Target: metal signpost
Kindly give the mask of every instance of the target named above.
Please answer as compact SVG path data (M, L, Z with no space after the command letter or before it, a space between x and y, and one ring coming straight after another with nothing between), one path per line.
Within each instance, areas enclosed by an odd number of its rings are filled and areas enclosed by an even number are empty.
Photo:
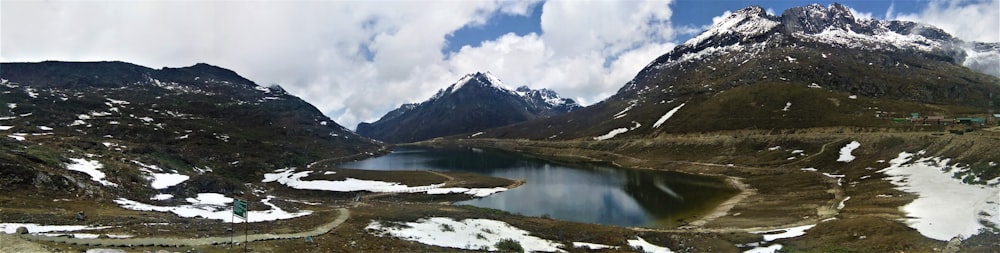
M233 244L233 236L234 230L235 216L239 216L240 218L244 220L244 223L248 223L247 215L247 211L248 207L247 201L235 198L233 200L233 217L230 230L231 238L230 249ZM244 251L248 250L247 249L248 235L247 229L247 225L245 225L245 232Z

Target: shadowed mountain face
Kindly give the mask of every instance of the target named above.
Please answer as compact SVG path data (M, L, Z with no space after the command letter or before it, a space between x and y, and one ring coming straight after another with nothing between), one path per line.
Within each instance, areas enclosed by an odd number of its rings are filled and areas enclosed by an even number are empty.
M378 151L382 145L341 127L308 103L276 86L262 87L230 70L202 63L190 67L154 69L123 62L43 62L39 63L3 63L0 67L0 101L4 108L0 112L1 137L0 166L11 167L0 171L0 177L12 178L1 183L34 184L38 187L64 187L46 183L31 178L66 178L65 164L71 159L84 158L100 162L108 175L108 180L126 186L145 183L140 164L156 166L164 171L193 176L183 187L200 188L198 192L225 192L240 187L243 182L259 182L262 173L290 166L302 166L321 159ZM148 191L148 186L137 187L136 192Z
M500 80L488 73L468 74L447 88L441 90L427 101L417 104L405 104L390 112L374 123L360 123L357 129L358 133L372 138L392 143L411 142L458 134L472 134L485 129L562 114L581 107L571 99L559 97L554 91L546 89L533 90L523 86L513 90L504 86Z
M961 41L935 27L907 21L888 21L856 18L846 7L835 4L828 7L812 5L788 9L780 16L769 15L759 7L750 7L734 12L702 33L652 61L614 95L602 102L567 114L487 131L478 137L549 139L589 139L602 140L632 136L647 136L662 133L683 133L743 129L767 130L835 126L892 127L891 116L904 117L912 112L950 117L986 115L1000 104L1000 79L991 75L1000 65L1000 43L982 43Z

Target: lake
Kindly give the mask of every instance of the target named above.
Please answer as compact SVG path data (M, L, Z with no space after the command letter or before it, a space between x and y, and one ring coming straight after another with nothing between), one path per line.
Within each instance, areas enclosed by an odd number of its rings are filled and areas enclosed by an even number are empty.
M342 168L377 170L428 170L454 172L469 172L517 180L524 178L527 182L523 186L486 197L455 203L495 209L530 216L545 216L563 220L610 225L667 228L681 226L698 218L739 192L726 184L722 178L663 171L626 169L603 165L558 163L509 152L471 148L434 148L400 147L389 154L360 161L337 165Z

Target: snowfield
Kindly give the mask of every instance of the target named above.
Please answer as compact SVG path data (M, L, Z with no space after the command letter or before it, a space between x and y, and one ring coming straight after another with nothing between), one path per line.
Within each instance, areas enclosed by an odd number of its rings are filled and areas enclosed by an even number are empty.
M199 193L197 198L187 198L188 205L170 206L159 206L142 203L137 201L120 198L113 201L124 208L132 210L145 211L168 212L173 213L181 217L190 218L195 217L199 218L220 220L226 222L232 222L232 206L233 199L217 193ZM265 211L248 211L247 217L250 222L257 222L278 220L295 218L311 214L313 212L308 210L292 213L283 210L274 205L269 202L275 196L270 196L260 201L272 209Z
M530 233L501 221L485 219L467 219L459 221L445 217L432 217L411 222L407 222L396 225L387 225L373 220L365 229L374 235L383 236L392 236L400 239L419 242L423 244L469 250L478 250L485 249L491 251L499 250L495 246L501 239L511 239L518 242L526 252L542 251L547 252L563 252L560 248L562 244L530 235Z
M916 158L921 152L915 154L903 152L896 158L889 161L889 167L879 171L889 176L886 180L890 180L900 190L918 195L917 199L902 208L909 218L907 222L909 226L916 229L923 235L934 239L946 241L956 236L966 238L977 233L979 229L984 227L979 221L985 221L1000 225L1000 190L999 186L970 185L952 177L951 171L957 171L961 169L958 165L949 165L950 160L934 157Z

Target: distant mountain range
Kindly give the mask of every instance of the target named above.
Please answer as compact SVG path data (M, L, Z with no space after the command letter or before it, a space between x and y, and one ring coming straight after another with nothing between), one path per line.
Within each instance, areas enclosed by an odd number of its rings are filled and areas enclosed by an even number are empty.
M262 87L230 70L201 63L189 67L154 69L123 62L43 62L39 63L0 63L0 146L0 187L7 189L35 188L90 195L103 195L111 188L89 187L89 180L73 180L73 171L64 169L71 159L86 159L102 166L108 181L126 188L114 194L136 194L130 198L147 198L154 194L143 171L154 167L166 172L190 176L191 180L164 190L183 195L186 191L228 193L244 187L244 182L258 182L263 173L287 167L303 166L322 159L378 152L382 145L352 132L331 120L310 104L276 86Z
M926 115L958 116L987 115L1000 109L1000 78L1000 43L983 43L962 41L935 27L907 21L890 21L856 18L846 6L835 4L826 7L816 4L786 9L781 16L774 16L755 6L736 11L714 24L707 30L652 61L613 96L597 104L559 116L488 130L477 138L585 139L602 140L626 137L653 136L663 133L691 133L741 129L774 130L816 127L854 126L861 127L899 127L889 119L916 112Z
M530 120L554 116L582 108L574 100L560 97L556 92L547 89L533 90L525 86L514 89L507 88L498 78L489 73L476 73L467 75L448 87L440 90L432 97L426 101L414 104L405 104L387 114L374 123L360 123L356 129L359 134L387 142L394 143L412 142L439 137L465 133L473 135L482 130Z

